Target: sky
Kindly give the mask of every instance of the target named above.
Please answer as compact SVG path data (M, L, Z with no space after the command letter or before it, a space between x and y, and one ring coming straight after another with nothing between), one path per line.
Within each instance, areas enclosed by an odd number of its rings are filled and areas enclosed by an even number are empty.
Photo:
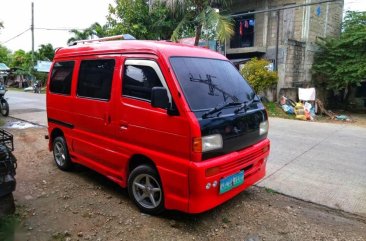
M34 22L35 28L42 28L55 29L59 28L66 29L84 29L96 22L103 24L106 22L106 17L108 13L108 5L114 3L114 0L33 0L34 4ZM0 0L0 20L4 25L4 29L0 30L0 44L5 46L13 51L23 49L27 51L31 51L31 31L27 31L23 34L13 39L12 38L30 28L31 22L31 4L32 0ZM68 39L74 36L67 31L35 29L35 51L42 44L50 43L55 47L65 47ZM345 10L366 11L366 0L345 0Z
M96 22L103 24L106 22L106 17L108 13L108 5L115 2L112 0L32 0L0 0L0 20L4 25L4 29L0 29L0 44L4 45L8 48L13 51L20 49L30 51L32 47L31 42L31 31L27 31L22 35L8 42L8 40L17 35L30 28L31 24L31 2L34 2L34 22L35 28L49 28L53 29L57 28L70 29L84 29ZM45 44L50 43L55 47L61 47L66 46L67 40L73 36L69 31L60 31L35 29L35 51L40 44Z

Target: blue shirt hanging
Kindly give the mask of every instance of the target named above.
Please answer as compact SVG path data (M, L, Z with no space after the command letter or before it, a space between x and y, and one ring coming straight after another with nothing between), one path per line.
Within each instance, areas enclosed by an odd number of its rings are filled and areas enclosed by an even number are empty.
M319 5L316 9L316 15L319 16L321 15L321 8Z

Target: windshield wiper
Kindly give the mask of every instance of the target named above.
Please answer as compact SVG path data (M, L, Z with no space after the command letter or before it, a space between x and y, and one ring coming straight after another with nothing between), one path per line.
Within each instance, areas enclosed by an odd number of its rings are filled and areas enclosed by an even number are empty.
M217 105L217 106L206 112L202 115L202 118L206 118L210 115L220 111L225 108L230 106L234 106L241 105L243 104L239 102L224 102Z
M236 114L237 114L241 111L244 110L245 113L249 108L249 107L252 103L259 102L260 102L260 99L255 97L252 98L252 99L248 101L244 101L242 104L241 102L241 106L237 108L234 112Z

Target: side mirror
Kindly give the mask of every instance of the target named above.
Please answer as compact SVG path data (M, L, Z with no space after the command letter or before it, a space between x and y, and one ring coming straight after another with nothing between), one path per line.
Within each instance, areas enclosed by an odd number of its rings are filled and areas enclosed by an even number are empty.
M167 91L164 87L153 87L151 93L151 104L153 107L167 109L169 106L169 100L168 96Z

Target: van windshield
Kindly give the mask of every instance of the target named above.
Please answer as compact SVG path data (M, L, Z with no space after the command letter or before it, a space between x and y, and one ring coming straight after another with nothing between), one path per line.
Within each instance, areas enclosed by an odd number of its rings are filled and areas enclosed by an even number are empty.
M253 99L254 93L252 89L236 69L229 61L213 59L190 57L171 57L170 62L190 107L192 111L202 111L214 108L225 103L240 103L247 102Z

